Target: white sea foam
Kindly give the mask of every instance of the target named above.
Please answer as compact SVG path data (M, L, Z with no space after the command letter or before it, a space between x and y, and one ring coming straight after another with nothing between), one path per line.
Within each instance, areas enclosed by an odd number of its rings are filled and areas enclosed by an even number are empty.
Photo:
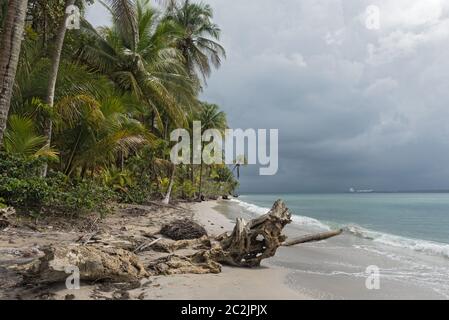
M323 230L330 231L331 229L329 226L316 219L304 216L294 215L292 217L293 222L300 225L308 226Z
M435 242L417 239L408 238L370 230L364 228L356 225L345 226L344 230L358 237L371 240L374 242L394 247L401 248L410 249L418 252L422 252L427 254L434 255L442 256L449 259L449 245Z
M449 245L447 244L423 240L408 238L389 234L370 230L356 225L348 225L343 227L346 232L363 239L367 239L377 243L394 247L408 249L432 255L442 256L449 259ZM331 230L330 226L316 219L305 216L293 215L292 218L293 222L299 225L311 227L324 230ZM267 213L270 209L270 208L258 206L257 205L245 202L239 199L233 199L231 200L243 208L248 211L255 214L260 215Z
M292 215L293 222L299 225L308 226L320 229L326 230L330 230L330 227L316 219L309 217L296 215ZM265 214L269 212L270 208L257 206L257 205L245 202L238 199L231 199L246 210L257 215L261 215Z
M231 201L236 203L243 208L248 211L255 214L260 215L266 214L270 209L270 208L261 207L256 205L245 202L238 199L231 199Z

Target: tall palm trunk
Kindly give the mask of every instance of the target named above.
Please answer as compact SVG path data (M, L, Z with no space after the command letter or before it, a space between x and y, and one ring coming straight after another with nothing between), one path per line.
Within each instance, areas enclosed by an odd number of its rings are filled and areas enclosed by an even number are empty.
M162 201L163 203L168 205L170 202L171 194L174 183L175 178L176 166L177 165L173 164L172 172L171 175L169 185L167 192L163 201Z
M202 184L203 168L203 163L201 159L200 169L199 184L199 190L198 199L202 199Z
M53 108L54 104L55 92L60 63L64 40L67 29L67 19L69 18L69 14L67 12L60 24L54 48L52 54L51 61L51 65L47 89L46 104L50 107L48 108ZM49 148L51 144L52 130L52 122L51 118L47 116L44 126L44 134L47 139L46 144ZM48 165L49 164L45 163L42 170L42 176L47 176ZM66 8L74 4L76 0L66 0L65 7Z
M0 148L2 145L4 132L6 127L10 104L19 58L25 23L26 12L28 0L11 0L8 4L7 13L4 24L0 42Z

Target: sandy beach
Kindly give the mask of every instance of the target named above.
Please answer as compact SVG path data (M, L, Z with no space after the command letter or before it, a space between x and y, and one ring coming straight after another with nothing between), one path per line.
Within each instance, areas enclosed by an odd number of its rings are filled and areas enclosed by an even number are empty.
M88 231L96 230L94 244L107 247L121 247L130 250L150 237L157 235L162 225L171 221L182 218L193 219L205 228L210 236L216 236L233 229L235 218L240 217L251 219L254 215L243 209L234 201L219 200L192 204L186 203L167 207L126 205L120 207L116 213L101 220L93 219L67 221L63 219L54 219L30 222L23 221L0 232L0 299L73 299L80 300L125 299L200 300L215 299L219 300L270 299L294 300L307 299L447 299L445 290L447 263L445 259L412 252L406 254L400 250L394 255L383 255L380 247L369 240L360 239L347 234L319 242L279 248L275 256L262 261L261 267L252 269L223 266L220 273L192 274L152 275L136 282L113 283L109 282L82 282L79 290L67 290L64 283L55 283L43 286L30 286L21 282L20 268L42 257L42 248L51 244L68 245L73 244ZM369 290L366 286L366 266L377 265L381 270L381 290ZM156 259L172 254L151 249L137 253L144 267ZM288 237L312 233L311 229L293 222L284 229ZM192 253L192 249L179 249L175 254L188 255ZM437 282L429 286L429 277L435 278Z
M224 266L220 274L184 274L164 276L152 276L144 279L137 283L121 283L117 284L99 283L82 283L79 290L68 290L62 282L43 287L35 288L23 285L19 274L13 271L19 266L32 262L42 256L41 247L53 244L72 244L85 233L85 225L91 223L98 231L100 240L104 245L125 246L147 234L157 233L163 224L177 218L192 218L205 227L209 235L218 235L233 228L232 220L214 209L220 202L214 201L195 204L182 204L180 208L160 208L152 206L125 206L116 213L100 221L90 220L76 223L60 220L43 221L31 226L27 224L5 229L0 232L0 299L79 299L83 300L98 299L222 299L311 299L311 297L287 285L288 269L278 266L271 265L265 260L260 268L253 269L237 268ZM150 250L138 255L144 264L158 254Z
M284 268L270 265L268 260L262 264L262 267L254 269L235 268L224 266L221 273L216 275L184 275L165 277L155 277L154 282L159 285L160 290L153 292L148 292L148 298L163 299L217 299L221 300L232 299L236 300L249 299L263 300L270 299L288 300L311 299L311 297L291 288L287 284L287 280L288 270ZM215 236L232 229L234 224L229 218L214 209L220 201L210 201L192 205L191 209L194 211L194 219L206 228L209 234Z

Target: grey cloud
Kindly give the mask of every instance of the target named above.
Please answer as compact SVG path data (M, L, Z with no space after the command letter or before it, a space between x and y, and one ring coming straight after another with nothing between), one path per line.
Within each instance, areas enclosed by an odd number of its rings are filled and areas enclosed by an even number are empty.
M449 97L449 3L444 0L301 0L251 0L239 1L207 0L215 10L215 22L221 26L223 31L222 41L228 52L228 57L221 69L212 74L202 98L218 103L227 113L232 128L280 128L279 171L275 177L260 177L256 166L242 167L241 192L293 192L346 191L350 186L382 190L427 189L449 188ZM381 30L369 30L364 27L365 9L370 4L378 5L381 10Z

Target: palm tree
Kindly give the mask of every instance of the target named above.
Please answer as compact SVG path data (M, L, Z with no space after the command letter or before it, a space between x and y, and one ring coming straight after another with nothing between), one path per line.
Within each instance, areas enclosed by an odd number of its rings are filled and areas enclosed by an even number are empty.
M85 31L93 38L93 44L84 45L78 54L82 62L101 73L108 76L121 91L131 93L147 106L147 115L152 117L148 126L153 129L155 119L157 129L161 136L166 136L168 129L167 125L169 121L178 127L184 127L186 123L185 111L197 103L196 97L198 89L191 80L183 64L182 54L172 45L180 31L171 21L160 21L156 11L148 5L150 0L138 0L135 9L137 17L137 36L132 29L122 30L122 26L114 22L113 28L103 28L98 32L87 25Z
M167 191L163 200L162 203L167 205L169 204L175 180L176 170L176 165L172 163L170 163L171 171L170 177L169 184Z
M50 109L53 108L55 95L56 85L61 57L64 41L67 29L67 20L70 14L70 13L66 11L63 19L60 23L51 58L51 66L49 76L47 91L46 102ZM114 20L121 30L136 32L135 13L131 10L133 2L132 0L110 0L112 11L114 14ZM52 122L50 117L45 120L44 133L47 138L47 144L50 148L52 135ZM65 9L75 4L75 0L66 0L65 5ZM45 163L41 174L46 177L48 165ZM137 42L137 38L134 38L134 43Z
M56 130L59 134L55 142L62 151L64 166L64 173L68 175L74 174L77 168L81 168L80 174L83 178L87 170L94 172L96 166L108 167L115 164L118 153L126 155L135 150L140 146L152 143L153 137L141 123L130 117L123 100L120 96L112 94L99 99L87 94L64 98L55 105L55 118Z
M10 104L21 47L24 29L27 4L28 0L16 0L8 2L7 14L4 20L3 29L0 42L0 145L2 144L4 131L6 127Z
M227 128L227 122L225 113L219 110L219 106L213 104L203 103L202 108L198 116L199 121L201 121L201 134L203 134L206 130L211 129L216 129L222 132ZM201 159L200 167L199 180L199 198L201 198L202 189L203 163L203 159ZM203 151L203 147L201 153L201 155Z
M47 93L45 101L49 108L53 108L55 95L56 85L62 52L65 36L67 29L67 20L69 16L69 13L65 13L63 20L60 23L53 50L51 58L51 64L48 81ZM47 117L45 122L44 129L44 134L47 140L46 143L49 148L51 146L52 130L52 122L51 118ZM65 5L65 9L75 4L75 0L66 0ZM48 165L49 164L45 163L42 172L42 176L46 177L47 173Z
M4 148L7 153L13 154L25 157L43 157L56 160L58 159L58 154L56 151L46 147L45 143L46 139L45 137L37 134L35 126L31 118L24 117L17 115L11 115L8 121L8 127L4 135Z
M212 22L213 16L213 11L209 4L197 3L192 3L188 0L185 0L181 5L171 4L168 10L167 19L171 20L181 27L182 31L182 35L177 42L177 46L184 57L186 65L190 73L198 79L200 75L204 81L210 76L211 70L211 64L217 68L221 65L221 61L226 55L225 49L217 42L220 38L221 29Z

